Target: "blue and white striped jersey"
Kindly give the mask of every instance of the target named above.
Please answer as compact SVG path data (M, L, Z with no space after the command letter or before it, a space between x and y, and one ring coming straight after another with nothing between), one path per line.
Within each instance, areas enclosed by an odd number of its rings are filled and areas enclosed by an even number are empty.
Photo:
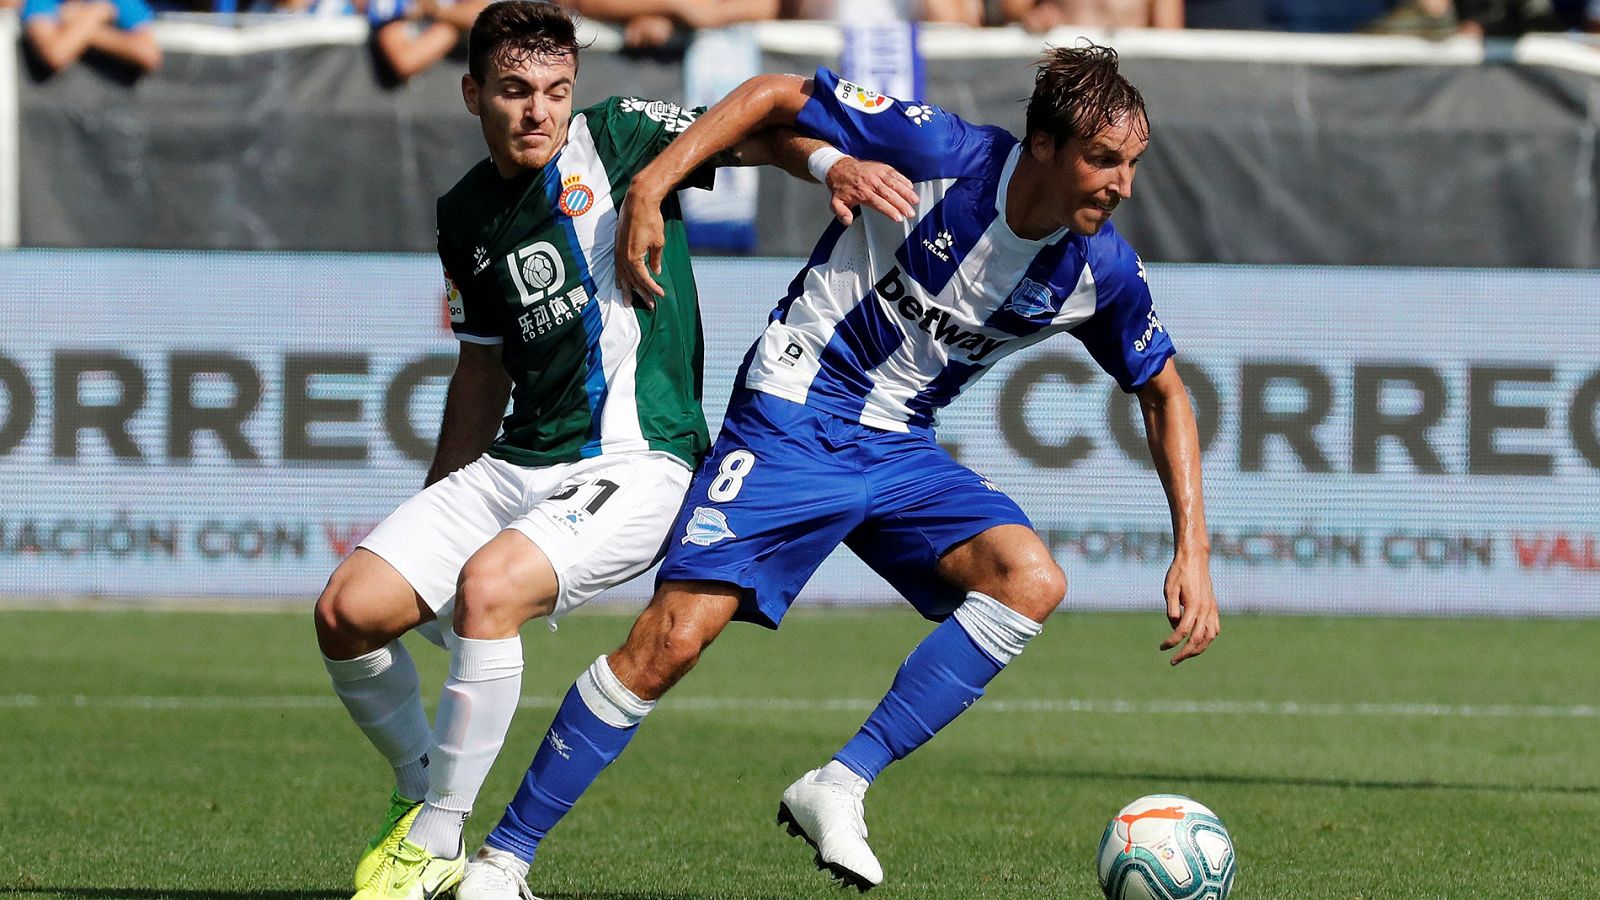
M1092 238L1059 231L1040 240L1022 240L1006 224L1006 190L1022 149L1017 139L1000 127L974 126L936 107L882 96L818 68L813 96L799 114L796 129L856 157L890 163L912 180L921 198L914 216L901 224L876 214L858 216L849 228L832 223L791 285L746 360L738 383L877 428L897 431L932 426L936 413L1002 357L1064 330L1074 335L1126 392L1140 388L1175 352L1153 308L1142 262L1109 222Z

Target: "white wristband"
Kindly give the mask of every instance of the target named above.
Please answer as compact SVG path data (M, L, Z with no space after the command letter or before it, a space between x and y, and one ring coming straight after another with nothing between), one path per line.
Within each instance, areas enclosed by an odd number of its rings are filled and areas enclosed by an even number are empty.
M833 146L824 146L811 153L807 161L807 169L817 182L825 184L827 174L835 164L847 155Z

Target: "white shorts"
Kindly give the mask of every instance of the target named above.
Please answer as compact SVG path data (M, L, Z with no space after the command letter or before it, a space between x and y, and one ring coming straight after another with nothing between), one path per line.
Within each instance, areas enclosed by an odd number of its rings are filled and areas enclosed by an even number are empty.
M450 622L459 573L469 557L504 529L516 529L536 544L552 564L559 584L551 622L602 592L634 577L655 564L692 475L685 463L668 453L652 452L611 455L543 467L524 467L485 455L405 501L358 545L380 556L397 570L434 611L439 623ZM436 625L418 630L435 643L443 643Z

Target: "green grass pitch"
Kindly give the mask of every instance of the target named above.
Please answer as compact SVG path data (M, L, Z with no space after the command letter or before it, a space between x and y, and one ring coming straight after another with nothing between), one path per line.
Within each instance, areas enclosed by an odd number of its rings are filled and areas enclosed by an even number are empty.
M1235 898L1579 898L1600 895L1600 622L1232 617L1210 653L1173 670L1155 648L1166 632L1160 615L1066 613L991 687L988 697L917 754L887 770L867 798L868 825L888 878L874 898L1098 897L1092 854L1107 818L1133 797L1156 792L1188 793L1215 809L1231 829L1241 863ZM389 771L333 700L314 648L308 613L0 611L0 898L341 898L358 850L386 808ZM843 896L809 861L810 850L772 824L780 790L847 740L928 625L904 610L797 612L779 633L733 625L542 848L531 883L546 898L790 898ZM572 616L555 634L528 627L524 704L468 828L469 842L481 839L512 792L561 694L587 663L622 639L631 618L595 609ZM445 656L415 641L426 696L436 695Z

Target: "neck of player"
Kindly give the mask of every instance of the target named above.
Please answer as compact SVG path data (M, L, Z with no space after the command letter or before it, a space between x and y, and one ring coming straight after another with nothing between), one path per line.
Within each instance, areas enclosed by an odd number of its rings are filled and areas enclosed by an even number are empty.
M1047 180L1050 173L1044 165L1040 163L1025 149L1020 155L1007 188L1006 203L1006 224L1016 236L1025 240L1039 240L1051 234L1068 223Z

